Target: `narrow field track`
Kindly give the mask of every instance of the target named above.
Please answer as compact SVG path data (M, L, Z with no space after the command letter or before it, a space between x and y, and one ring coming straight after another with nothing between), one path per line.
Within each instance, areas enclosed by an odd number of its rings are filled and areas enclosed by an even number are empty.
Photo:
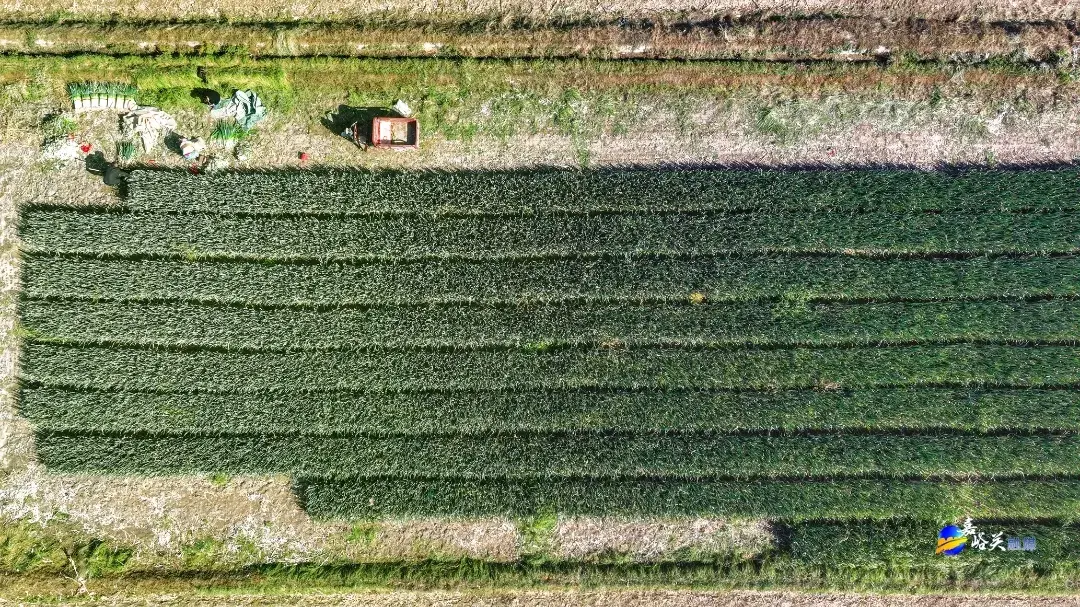
M391 19L375 14L343 22L222 21L193 18L164 22L157 16L135 21L114 20L10 20L0 23L0 50L9 53L64 55L90 53L118 56L171 54L194 55L247 53L254 57L409 57L655 59L707 60L711 59L793 61L885 61L898 59L979 62L991 58L1058 64L1069 63L1074 35L1067 21L1044 20L975 21L936 18L823 15L784 15L775 17L759 12L742 16L704 11L697 13L664 12L625 16L601 14L579 19L548 16L509 18L505 15L463 15L431 14Z

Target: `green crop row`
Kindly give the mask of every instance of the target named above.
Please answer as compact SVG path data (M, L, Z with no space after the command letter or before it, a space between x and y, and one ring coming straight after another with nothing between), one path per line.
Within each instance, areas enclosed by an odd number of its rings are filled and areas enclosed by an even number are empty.
M874 519L906 517L953 522L964 517L1025 518L1075 517L1080 508L1080 480L939 481L907 481L878 479L830 481L689 481L662 479L605 480L587 479L415 479L385 478L336 480L300 478L297 489L306 510L317 518L361 518L438 515L475 516L502 514L525 516L548 513L631 516L675 516L782 517L792 519Z
M934 566L947 568L980 567L1014 567L1039 563L1045 566L1066 561L1080 561L1080 529L1076 526L1033 521L973 521L977 530L987 542L987 549L977 549L971 537L962 553L953 559L935 554L937 536L943 521L902 519L891 521L804 522L787 527L788 547L792 557L801 563L831 567L881 567ZM1010 550L1007 541L1010 537L1021 540L1025 537L1035 537L1034 551ZM1001 544L994 544L995 536Z
M307 308L299 309L209 305L193 303L147 303L40 300L25 304L21 320L25 332L40 339L87 341L210 344L223 347L268 348L349 348L384 345L470 346L575 343L631 343L731 341L780 344L840 342L859 340L956 340L965 338L1055 341L1080 340L1080 300L849 303L845 302L704 302L568 302L525 305L407 306L327 309Z
M784 296L791 298L948 298L1016 296L1034 294L1080 294L1080 257L982 257L959 259L887 259L841 256L779 256L606 257L597 259L459 260L366 264L289 264L115 260L37 256L25 257L23 264L24 294L32 298L55 297L204 300L269 303L314 303L337 304L387 302L476 301L585 298L646 299L661 297L686 297L697 291L718 299Z
M59 434L40 432L35 442L38 456L45 465L57 471L156 474L204 472L249 473L284 473L333 478L390 476L488 479L585 477L594 478L785 478L973 476L1041 476L1075 474L1080 470L1080 435L979 435L948 433L912 434L735 435L706 432L650 433L407 435L400 436L234 435L141 435Z
M1080 347L967 344L876 347L750 349L728 348L575 348L547 350L383 350L292 352L283 353L96 347L29 343L23 348L22 379L50 385L161 391L300 392L318 390L463 390L598 387L629 388L728 388L773 389L839 385L847 387L904 384L988 383L1037 387L1080 383Z
M431 433L642 431L693 430L697 431L916 430L948 429L972 432L999 431L1080 430L1080 394L1071 390L1008 389L974 390L935 388L875 388L847 391L813 391L753 392L690 390L644 391L541 391L441 393L199 394L83 391L29 386L20 390L20 410L38 429L76 432L201 433L314 433L418 434Z
M732 250L800 250L823 251L858 250L925 252L976 251L1071 252L1080 248L1080 216L1074 212L1014 214L996 213L976 214L816 213L812 214L766 213L723 215L678 214L494 216L436 217L428 215L331 218L309 217L259 217L202 214L90 213L42 209L27 211L19 224L23 242L34 250L84 253L339 259L494 255L572 255L585 252L705 252Z
M139 170L131 173L128 205L136 210L262 213L497 213L695 209L834 210L874 209L896 211L969 209L982 211L1032 209L1080 209L1080 193L1076 188L1078 172L1074 169L1006 171L979 170L956 173L904 170L846 170L812 171L770 170L655 169L574 171L570 170L483 172L332 172L224 173L198 177L182 171Z

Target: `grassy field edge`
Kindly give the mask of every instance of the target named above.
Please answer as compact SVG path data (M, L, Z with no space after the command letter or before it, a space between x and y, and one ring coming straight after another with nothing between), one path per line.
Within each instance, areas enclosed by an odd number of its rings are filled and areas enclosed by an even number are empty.
M51 543L38 532L31 533L40 539L35 565L21 567L9 541L0 552L0 597L21 600L32 598L53 601L60 597L76 595L81 587L94 594L132 596L167 593L276 595L284 593L341 592L360 590L447 590L670 589L787 589L807 591L838 590L920 594L946 592L989 594L1022 591L1027 595L1068 594L1080 578L1080 529L1052 520L979 521L980 528L1010 536L1034 536L1040 541L1034 553L969 549L955 559L932 554L939 523L915 518L876 522L832 523L828 522L778 523L779 545L754 555L723 555L707 560L647 564L615 561L588 562L559 560L538 552L510 563L468 559L346 563L339 562L216 566L206 560L189 560L185 565L166 571L138 566L129 548L86 537ZM0 536L12 537L20 532L7 525L0 527Z

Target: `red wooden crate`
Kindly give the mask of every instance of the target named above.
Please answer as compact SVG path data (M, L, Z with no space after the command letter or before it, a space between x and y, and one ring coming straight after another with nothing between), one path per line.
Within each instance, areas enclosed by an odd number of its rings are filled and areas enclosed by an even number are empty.
M417 149L419 142L419 127L417 119L413 118L393 117L374 117L372 125L371 143L375 148L402 150Z

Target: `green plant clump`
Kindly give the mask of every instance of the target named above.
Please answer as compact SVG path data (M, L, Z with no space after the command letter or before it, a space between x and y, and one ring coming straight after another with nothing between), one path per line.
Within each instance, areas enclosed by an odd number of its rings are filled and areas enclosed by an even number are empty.
M244 128L232 120L223 120L217 122L210 136L211 141L223 143L235 143L241 141L250 135L250 130Z
M131 162L138 158L139 154L139 148L137 144L130 140L125 140L117 143L117 157L120 162Z
M46 141L51 141L68 138L76 133L78 128L78 122L72 117L65 114L55 114L46 118L42 124L42 130Z
M110 82L78 82L68 84L67 89L69 96L73 99L77 99L96 96L110 96L134 98L138 93L138 87L134 85L126 83Z

